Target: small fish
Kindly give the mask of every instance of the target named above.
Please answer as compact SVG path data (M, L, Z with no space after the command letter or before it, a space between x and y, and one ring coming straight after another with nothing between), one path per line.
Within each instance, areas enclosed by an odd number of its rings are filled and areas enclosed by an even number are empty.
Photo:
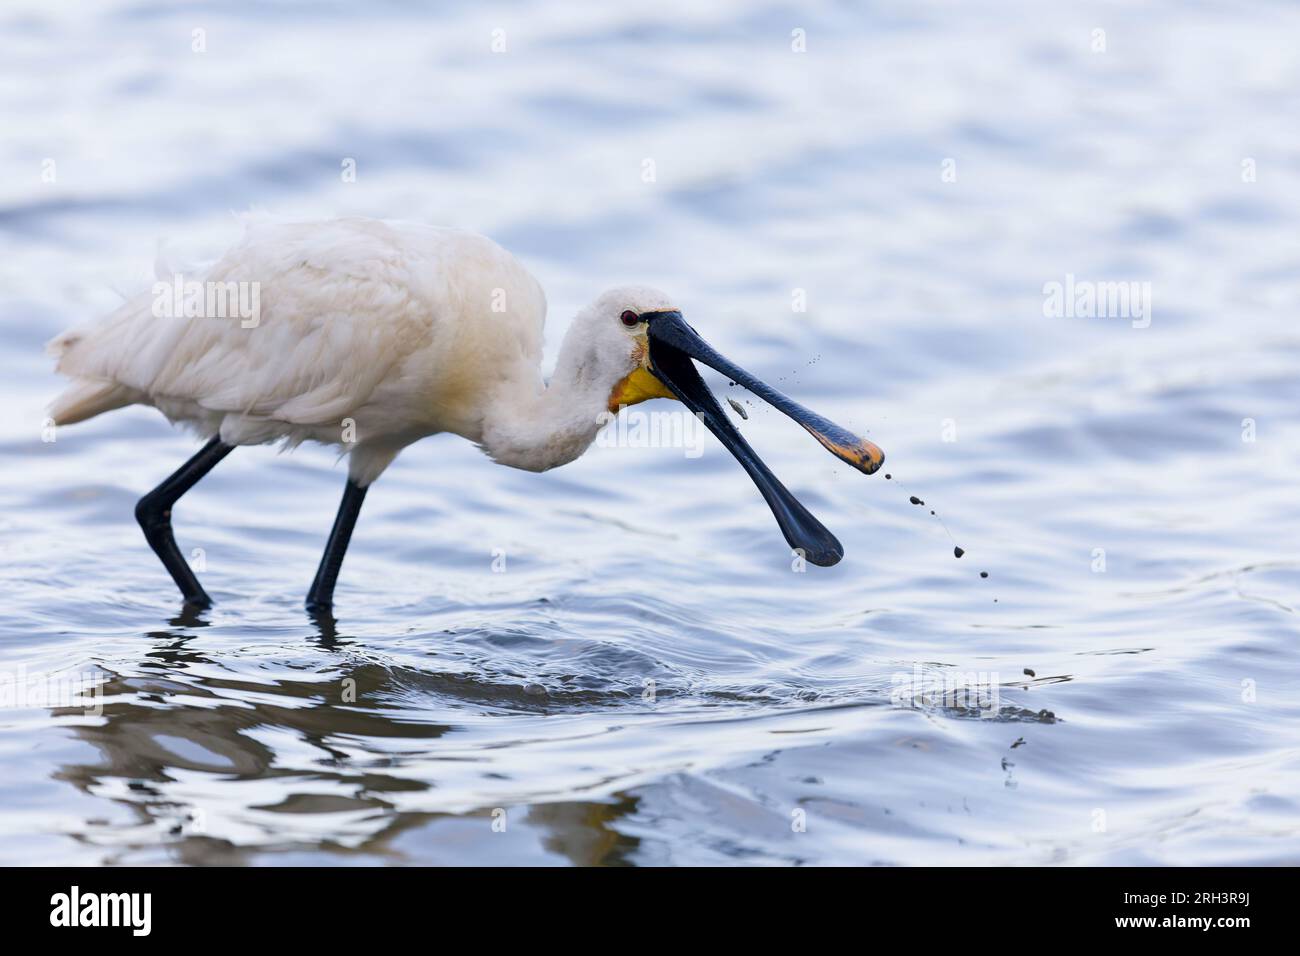
M748 415L742 405L732 398L728 397L728 402L735 412L744 420L748 420Z

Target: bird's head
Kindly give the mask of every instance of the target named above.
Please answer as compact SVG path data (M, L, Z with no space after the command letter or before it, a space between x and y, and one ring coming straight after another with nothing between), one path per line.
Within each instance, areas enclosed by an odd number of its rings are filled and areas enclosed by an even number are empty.
M797 422L834 455L869 476L881 467L885 457L880 448L805 408L722 356L699 336L665 294L652 288L633 286L611 290L600 296L584 314L580 334L586 338L597 364L613 383L608 402L609 411L654 398L677 399L693 412L744 467L771 508L790 546L802 549L808 562L828 566L838 562L843 553L838 541L780 483L742 437L701 378L692 360L704 363L743 386Z

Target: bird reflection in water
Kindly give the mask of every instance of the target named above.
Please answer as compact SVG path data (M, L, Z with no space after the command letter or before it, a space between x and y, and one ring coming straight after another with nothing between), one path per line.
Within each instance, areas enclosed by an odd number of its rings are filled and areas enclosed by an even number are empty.
M493 831L493 807L439 810L437 775L427 773L428 762L458 758L440 756L437 741L458 728L397 705L407 686L390 667L355 655L332 613L315 614L309 644L334 658L330 667L284 662L280 665L303 670L301 679L252 680L231 669L224 655L207 656L199 647L208 612L187 607L162 630L147 633L150 646L133 675L104 667L100 716L75 708L53 708L52 715L98 753L94 761L63 764L54 776L90 796L109 799L132 815L124 822L87 821L73 839L103 849L102 863L168 862L215 865L251 864L271 853L273 862L293 863L296 854L336 853L342 861L367 857L390 863L404 863L403 842L420 844L422 859L448 834L447 863L487 862L503 834ZM579 865L626 863L639 841L618 832L611 824L636 811L637 799L619 796L610 802L581 801L510 808L512 830L557 856Z

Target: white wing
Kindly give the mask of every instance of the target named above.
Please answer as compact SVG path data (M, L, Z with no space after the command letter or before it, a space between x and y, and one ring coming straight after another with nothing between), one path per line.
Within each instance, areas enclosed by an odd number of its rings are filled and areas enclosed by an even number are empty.
M252 226L241 241L201 277L203 291L220 289L247 307L256 304L256 316L157 317L154 306L164 286L130 301L104 321L65 333L50 343L61 371L79 380L59 402L81 405L61 416L56 402L55 420L74 421L135 400L158 405L172 417L205 421L218 426L229 416L301 426L335 424L370 401L377 388L414 356L429 355L463 332L451 327L466 321L466 312L490 314L492 289L504 287L528 300L523 310L512 309L511 348L533 360L540 355L545 305L538 285L511 255L483 237L455 230L361 219L316 223ZM87 390L99 389L99 398L87 398Z

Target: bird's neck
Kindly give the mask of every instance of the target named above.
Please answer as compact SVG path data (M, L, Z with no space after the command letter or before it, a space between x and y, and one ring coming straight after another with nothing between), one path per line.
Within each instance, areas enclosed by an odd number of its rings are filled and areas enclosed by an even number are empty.
M498 463L531 471L544 471L573 461L585 452L602 426L609 421L608 405L611 389L589 374L589 366L579 360L576 344L566 338L553 377L545 387L535 378L502 389L484 423L482 447Z

